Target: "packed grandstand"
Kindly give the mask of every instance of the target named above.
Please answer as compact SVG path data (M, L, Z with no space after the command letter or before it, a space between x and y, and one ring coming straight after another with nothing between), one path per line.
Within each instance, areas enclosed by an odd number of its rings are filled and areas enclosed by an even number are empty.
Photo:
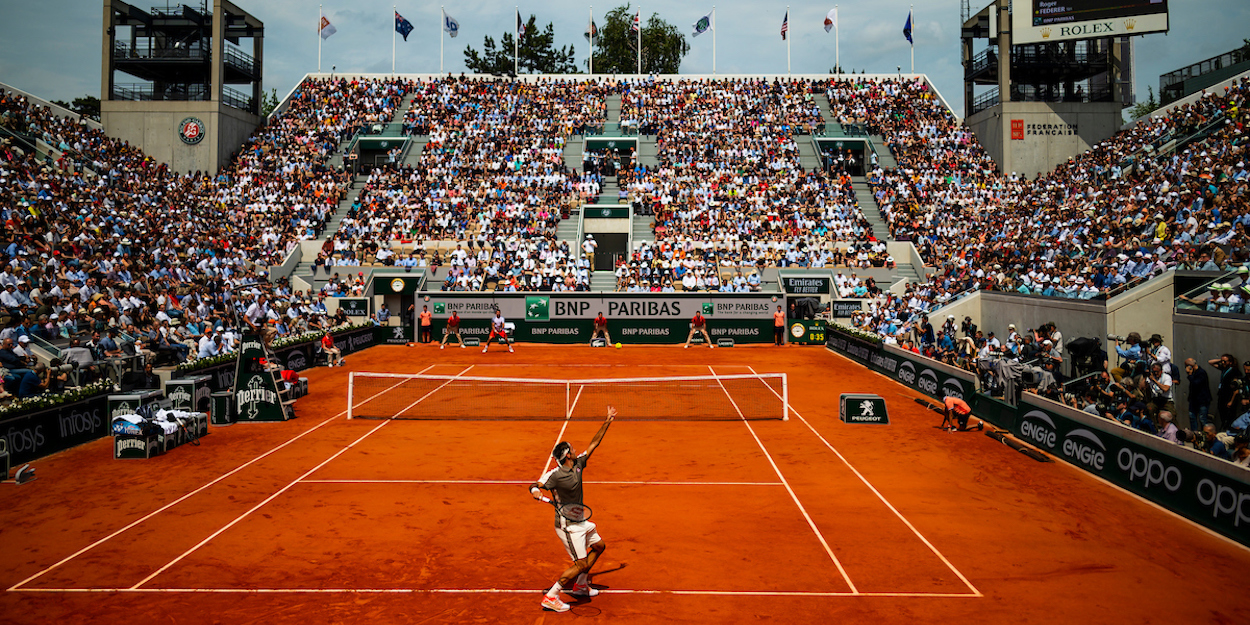
M300 335L347 322L326 316L324 297L361 293L367 266L423 267L446 290L554 291L589 290L592 270L613 272L616 291L753 291L766 268L827 267L838 269L837 294L866 301L855 325L892 342L922 337L922 316L972 291L995 290L1077 299L1099 298L1173 268L1233 272L1249 260L1244 123L1247 81L1152 115L1035 180L998 170L978 141L922 78L540 80L307 77L220 171L179 174L94 127L12 93L0 94L0 125L9 131L0 150L0 257L6 369L21 369L22 337L69 342L101 361L117 353L143 353L162 366L231 351L242 331L233 312L257 306L282 335ZM590 245L558 236L560 223L597 195L610 177L649 233L611 267L594 267ZM570 139L603 132L608 98L621 99L620 128L655 140L654 163L628 157L608 175L568 166L563 153ZM863 163L872 198L856 197L851 169L840 159L805 168L797 142L842 125L880 136L897 166ZM391 122L425 142L416 162L367 165L352 197L353 175L335 159L354 137ZM893 265L885 243L909 240L932 273L905 287L884 290L854 270ZM301 290L267 275L303 241L323 241L312 270L326 284ZM1199 308L1241 313L1247 295L1240 279L1194 298ZM863 210L878 206L888 232L875 229ZM37 139L54 148L42 155L22 138ZM1160 150L1165 143L1181 140L1182 149Z

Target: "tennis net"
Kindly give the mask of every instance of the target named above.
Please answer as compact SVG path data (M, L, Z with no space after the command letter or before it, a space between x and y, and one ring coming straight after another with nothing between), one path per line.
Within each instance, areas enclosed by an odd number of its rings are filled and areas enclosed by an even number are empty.
M609 403L617 408L619 420L738 420L787 419L788 393L785 373L643 378L549 379L352 372L349 377L348 418L385 419L508 420L602 420Z

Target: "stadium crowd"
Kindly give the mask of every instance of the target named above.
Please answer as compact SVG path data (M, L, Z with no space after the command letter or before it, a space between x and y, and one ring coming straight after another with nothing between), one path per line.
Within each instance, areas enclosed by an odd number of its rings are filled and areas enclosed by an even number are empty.
M266 284L266 267L281 263L299 241L316 238L346 192L349 177L327 163L342 141L391 114L405 88L396 80L308 80L295 91L287 109L260 127L218 173L177 174L135 148L75 119L60 116L13 93L0 93L0 123L13 132L0 146L0 216L7 226L0 238L3 326L0 334L20 348L23 336L55 343L74 352L84 367L119 354L145 354L155 361L171 364L226 349L243 330L245 313L266 296L254 323L271 323L286 335L328 327L314 294L293 292L283 283ZM19 390L24 368L6 367L9 391ZM51 146L46 157L38 158L36 140ZM122 353L109 349L110 343L121 345Z

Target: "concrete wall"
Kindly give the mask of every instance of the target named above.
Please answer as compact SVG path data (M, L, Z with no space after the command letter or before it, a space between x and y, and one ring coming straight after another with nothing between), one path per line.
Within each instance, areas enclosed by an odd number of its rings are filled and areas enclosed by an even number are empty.
M1136 331L1146 340L1152 334L1159 333L1164 339L1164 345L1175 352L1172 322L1175 298L1174 291L1174 272L1168 272L1111 299L1107 303L1107 332L1111 334L1124 335Z
M631 233L631 220L623 218L584 218L582 226L582 231L588 233Z
M214 172L229 161L230 157L259 124L261 118L239 110L209 102L163 101L105 101L101 103L101 115L106 134L127 141L177 172L207 171ZM179 135L179 125L187 117L195 117L205 124L205 138L197 144L191 145L183 143Z
M1210 380L1210 389L1214 398L1217 389L1220 372L1206 362L1225 353L1233 354L1240 363L1250 358L1250 318L1237 318L1199 312L1178 312L1172 314L1172 324L1174 336L1171 343L1174 360L1180 368L1186 358L1193 358L1206 369ZM1180 393L1176 395L1177 408L1183 415L1181 421L1186 422L1184 414L1188 412L1188 383L1182 367L1180 385ZM1212 414L1218 413L1213 403L1211 410Z
M967 118L967 122L989 154L1005 173L1016 172L1031 178L1050 171L1069 158L1086 150L1117 132L1122 123L1122 109L1118 103L1071 103L1009 102L987 109ZM1024 123L1024 139L1011 139L1011 124L1014 119Z

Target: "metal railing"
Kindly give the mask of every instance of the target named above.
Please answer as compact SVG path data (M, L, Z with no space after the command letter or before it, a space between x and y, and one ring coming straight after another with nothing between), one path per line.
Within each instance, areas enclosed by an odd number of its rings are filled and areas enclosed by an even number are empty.
M995 87L979 96L974 97L970 111L970 114L974 114L1000 104L999 88Z
M179 60L200 61L207 60L211 55L211 49L201 41L187 44L179 42L170 45L154 45L150 43L137 43L133 45L126 42L115 42L113 50L113 58L117 60L131 59L136 60Z
M1250 61L1250 45L1239 48L1189 65L1160 76L1160 99L1162 103L1168 103L1184 96L1183 89L1185 81L1205 75L1243 62Z
M130 101L210 101L210 90L207 84L183 84L164 84L159 86L152 84L115 84L113 88L112 99Z

